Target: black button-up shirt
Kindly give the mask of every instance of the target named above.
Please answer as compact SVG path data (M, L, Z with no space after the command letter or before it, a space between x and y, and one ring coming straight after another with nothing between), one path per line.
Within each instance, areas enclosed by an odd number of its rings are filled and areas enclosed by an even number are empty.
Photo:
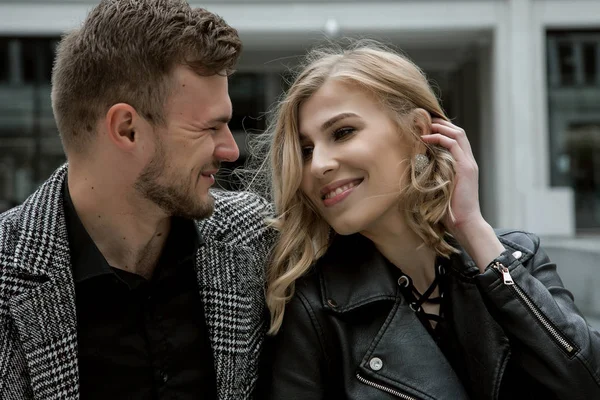
M67 225L75 285L78 338L78 356L81 399L216 399L216 383L213 358L194 266L194 258L197 248L203 243L194 222L173 217L170 233L154 274L151 280L110 266L92 241L77 215L65 183L64 194Z

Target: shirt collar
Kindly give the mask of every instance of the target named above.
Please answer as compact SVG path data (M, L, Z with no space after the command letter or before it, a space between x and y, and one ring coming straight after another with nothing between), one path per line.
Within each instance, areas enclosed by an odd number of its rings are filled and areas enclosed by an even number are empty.
M66 221L74 280L76 284L88 279L99 276L113 273L110 266L89 235L78 216L71 198L67 182L65 178L63 189L64 204Z

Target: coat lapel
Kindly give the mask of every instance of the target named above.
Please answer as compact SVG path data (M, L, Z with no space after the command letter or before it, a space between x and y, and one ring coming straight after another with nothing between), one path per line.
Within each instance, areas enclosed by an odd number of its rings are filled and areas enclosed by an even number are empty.
M256 256L250 248L217 241L205 236L205 244L199 249L197 259L198 282L214 358L218 398L222 400L247 398L250 394L246 393L254 384L260 346L262 342L262 303L256 294L263 292L262 284L250 278L257 275L248 269L256 265Z
M63 166L21 207L20 232L14 255L15 279L20 279L23 290L10 299L9 311L15 322L17 336L24 353L35 399L77 399L79 382L77 362L77 336L74 285L70 266L69 247L62 201L62 185L66 176L66 166Z
M382 327L362 361L359 368L360 374L367 378L401 393L418 398L437 399L469 399L459 379L435 342L403 298L400 296L385 323ZM371 361L376 358L382 361L377 370L372 367Z
M358 367L359 374L364 378L389 389L418 398L437 399L467 399L468 396L460 381L438 346L399 292L398 285L388 261L376 249L373 243L361 235L357 234L349 236L337 236L326 254L316 267L321 269L323 296L323 306L335 313L346 313L376 302L391 301L394 305ZM382 362L374 369L371 362L376 359ZM334 300L333 307L330 300Z

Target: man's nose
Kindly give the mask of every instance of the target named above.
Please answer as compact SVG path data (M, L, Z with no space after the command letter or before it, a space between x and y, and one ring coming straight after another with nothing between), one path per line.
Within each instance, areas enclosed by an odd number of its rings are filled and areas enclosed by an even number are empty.
M231 131L227 125L219 134L219 139L216 145L215 150L215 156L219 161L232 162L236 161L239 157L239 149Z

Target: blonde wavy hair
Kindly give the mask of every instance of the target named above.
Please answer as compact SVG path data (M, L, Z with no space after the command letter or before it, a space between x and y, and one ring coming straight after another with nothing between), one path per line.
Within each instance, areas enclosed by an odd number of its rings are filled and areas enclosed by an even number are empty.
M279 232L279 238L274 248L267 275L266 301L271 315L269 334L276 334L281 327L286 304L293 295L296 280L306 273L316 261L327 249L331 238L330 227L320 216L300 189L304 165L298 131L299 107L328 80L334 79L352 84L373 95L384 104L396 120L400 134L406 133L417 142L420 134L414 127L414 109L424 109L432 117L447 119L423 72L407 58L378 43L361 41L344 48L332 45L311 51L292 85L273 111L273 117L265 136L270 142L269 149L271 194L276 210L276 217L270 222ZM452 215L450 206L455 172L453 159L447 150L437 146L426 146L430 162L423 172L416 173L413 158L403 177L399 177L399 182L405 182L399 195L401 207L408 225L423 241L424 245L434 249L437 254L447 257L456 250L447 241L447 234L441 222L446 215Z

